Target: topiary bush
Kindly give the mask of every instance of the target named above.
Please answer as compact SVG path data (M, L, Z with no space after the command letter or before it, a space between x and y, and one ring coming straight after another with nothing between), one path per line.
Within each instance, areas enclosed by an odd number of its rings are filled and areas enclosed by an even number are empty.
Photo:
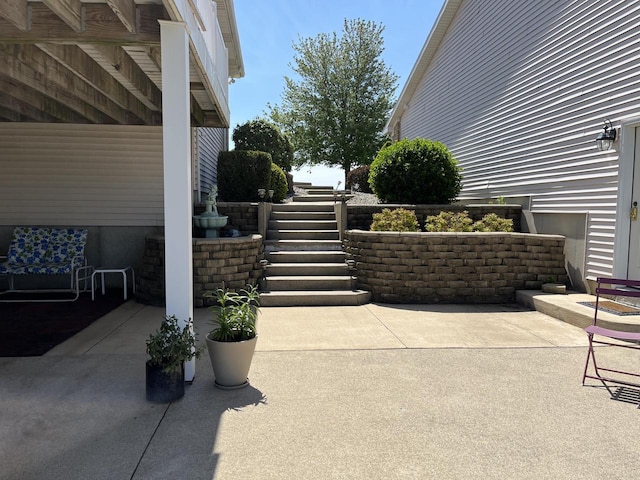
M444 144L434 141L423 139L406 140L405 139L383 147L378 153L371 166L369 182L374 193L385 203L434 204L444 204L451 203L458 195L461 189L461 182L462 178L458 164Z
M346 180L346 187L354 191L365 193L373 193L369 184L370 165L365 165L356 168L348 172Z
M513 220L503 218L494 213L487 214L480 220L474 223L466 211L456 213L448 211L442 211L438 216L428 216L425 223L425 230L428 232L513 232Z
M494 213L490 213L485 215L482 219L474 223L473 228L474 231L483 232L513 232L513 220L500 217Z
M272 163L271 168L271 187L274 191L273 200L274 203L278 203L283 201L286 198L288 189L287 178L284 171L278 166Z
M253 202L259 200L258 193L258 188L271 189L271 155L261 151L251 151L235 150L220 152L218 158L218 193L220 201L235 202Z
M392 210L390 209L383 209L382 212L373 214L373 221L370 228L371 231L383 231L406 232L419 232L419 224L416 216L415 211L400 208Z
M235 127L232 137L236 150L244 150L263 151L271 154L272 161L286 172L291 171L293 159L293 146L288 136L282 133L278 127L269 121L262 119L255 119Z

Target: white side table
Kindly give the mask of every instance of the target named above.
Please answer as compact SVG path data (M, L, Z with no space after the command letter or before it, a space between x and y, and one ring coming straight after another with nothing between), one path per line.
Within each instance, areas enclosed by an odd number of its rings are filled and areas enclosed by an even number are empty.
M92 302L95 298L95 280L96 274L100 274L100 280L102 295L105 295L105 286L104 275L107 273L118 273L122 274L123 278L124 300L127 300L128 286L128 277L127 272L131 272L132 284L132 291L135 295L135 274L133 268L129 265L124 267L100 267L95 269L91 276L91 280Z

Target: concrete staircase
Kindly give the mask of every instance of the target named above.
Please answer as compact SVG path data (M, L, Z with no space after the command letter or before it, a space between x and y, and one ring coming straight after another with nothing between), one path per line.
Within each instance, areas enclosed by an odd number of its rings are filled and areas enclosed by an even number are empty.
M354 290L354 280L345 261L335 216L333 191L331 187L308 187L307 195L295 196L291 203L273 205L264 244L266 258L269 262L266 272L261 295L261 306L301 306L362 305L370 300L369 292Z

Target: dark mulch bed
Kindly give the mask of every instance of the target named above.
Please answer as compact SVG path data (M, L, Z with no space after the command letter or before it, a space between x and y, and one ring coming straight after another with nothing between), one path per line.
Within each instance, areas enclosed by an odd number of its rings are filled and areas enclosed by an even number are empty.
M116 289L103 296L96 291L96 300L92 302L90 293L84 293L74 302L0 303L0 357L11 357L40 356L55 346L71 337L124 302L122 289ZM50 298L39 294L40 298Z

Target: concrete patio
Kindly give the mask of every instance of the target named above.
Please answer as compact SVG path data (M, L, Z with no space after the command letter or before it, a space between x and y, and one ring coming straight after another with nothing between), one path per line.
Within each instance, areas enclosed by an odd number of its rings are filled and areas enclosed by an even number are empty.
M0 478L5 480L48 479L355 479L494 478L541 479L636 478L640 473L640 412L631 401L613 401L603 387L582 387L580 383L586 352L586 336L581 328L514 305L369 305L354 307L263 308L259 321L259 340L250 375L251 386L235 392L216 389L206 353L198 362L195 381L180 401L165 406L147 403L144 397L144 340L159 324L164 310L129 302L42 357L0 358ZM202 339L207 329L208 310L198 309L194 321ZM640 363L627 352L610 351L609 355L634 366ZM637 400L638 391L631 391L629 400Z

